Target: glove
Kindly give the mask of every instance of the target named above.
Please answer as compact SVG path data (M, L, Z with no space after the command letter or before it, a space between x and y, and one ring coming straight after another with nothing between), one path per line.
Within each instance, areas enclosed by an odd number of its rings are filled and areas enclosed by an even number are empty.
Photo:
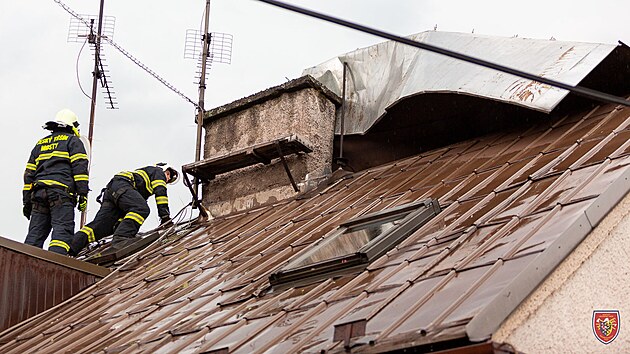
M166 216L161 218L160 226L165 225L171 223L172 223L172 221L170 217L168 216Z
M78 203L77 208L80 212L84 212L87 208L87 196L83 195L79 195L78 199Z
M32 204L30 203L24 203L23 206L23 214L26 218L30 220L30 217L32 209Z

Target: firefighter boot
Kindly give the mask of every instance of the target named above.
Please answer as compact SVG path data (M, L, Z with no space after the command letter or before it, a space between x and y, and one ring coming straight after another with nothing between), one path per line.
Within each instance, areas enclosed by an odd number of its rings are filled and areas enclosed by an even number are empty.
M88 242L88 236L83 230L79 230L74 236L72 241L70 245L70 249L68 253L68 255L72 257L76 257L86 246Z

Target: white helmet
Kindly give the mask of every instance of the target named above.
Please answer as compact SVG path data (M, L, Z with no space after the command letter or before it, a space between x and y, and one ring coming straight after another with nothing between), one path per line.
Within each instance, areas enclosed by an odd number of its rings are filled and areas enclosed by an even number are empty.
M159 167L164 171L164 172L169 171L170 179L167 183L168 184L175 184L179 181L180 177L180 175L176 169L170 165L162 162L157 164L155 165Z
M79 125L78 118L76 114L72 111L66 108L61 110L55 115L55 119L52 121L48 121L44 126L45 129L50 129L55 126L60 127L70 127L76 129Z

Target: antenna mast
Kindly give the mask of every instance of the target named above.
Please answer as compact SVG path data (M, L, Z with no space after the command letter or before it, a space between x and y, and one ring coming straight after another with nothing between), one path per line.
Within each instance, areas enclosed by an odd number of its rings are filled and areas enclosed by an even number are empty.
M99 65L100 59L100 49L101 43L102 25L104 4L104 0L101 0L99 12L98 27L96 38L90 38L90 42L94 41L95 45L95 52L93 76L91 101L90 118L88 137L88 141L92 147L93 130L96 104L96 96L97 86L98 82L102 75ZM82 226L84 220L85 212L82 215ZM90 157L89 157L91 162L91 155Z
M204 105L206 70L206 65L209 51L210 37L208 30L209 28L210 0L206 0L204 31L202 36L203 46L201 62L201 72L199 84L199 97L197 123L197 130L196 147L195 162L201 160L201 144L204 109ZM195 177L194 189L195 193L198 193L199 179Z
M100 52L102 28L103 18L104 0L100 0L100 4L97 34L95 39L91 30L89 40L95 44L94 63L92 90L91 99L90 118L88 136L89 146L92 147L94 120L96 104L97 84L99 80L102 76L99 65L100 63ZM87 218L87 210L83 210L81 214L80 228L85 225ZM90 166L92 158L91 154L92 150L91 147L88 158L88 170Z

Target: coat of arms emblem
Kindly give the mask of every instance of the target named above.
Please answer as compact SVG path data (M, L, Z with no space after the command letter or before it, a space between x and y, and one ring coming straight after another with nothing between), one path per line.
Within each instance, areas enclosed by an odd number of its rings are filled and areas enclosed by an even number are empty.
M611 343L617 336L619 332L620 322L619 310L595 310L593 313L592 326L594 334L598 340L605 344Z

